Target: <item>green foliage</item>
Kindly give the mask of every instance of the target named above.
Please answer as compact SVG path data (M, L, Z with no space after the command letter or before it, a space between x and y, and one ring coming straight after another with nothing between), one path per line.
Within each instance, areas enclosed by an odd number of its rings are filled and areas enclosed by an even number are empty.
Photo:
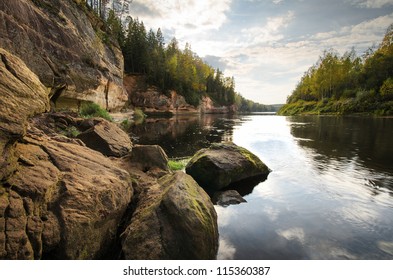
M65 130L61 131L62 134L70 138L76 138L81 132L74 126L69 126L71 127L67 127Z
M207 93L218 105L230 105L234 104L236 94L234 78L224 77L222 73L219 69L216 70L206 63L191 50L191 46L187 43L183 51L179 48L177 40L173 38L166 47L163 35L160 28L155 32L151 29L147 32L143 23L136 19L131 19L126 31L123 43L119 43L121 44L125 62L125 71L129 73L139 73L146 74L148 82L158 87L164 92L171 90L175 90L184 97L188 104L198 106L202 96Z
M130 129L133 123L129 119L125 119L120 123L120 127L126 132L128 132Z
M147 117L146 116L143 111L139 108L135 108L134 110L134 114L133 115L136 120L143 120Z
M319 113L341 113L378 112L378 114L385 114L390 111L390 106L385 107L382 103L393 100L393 25L391 25L388 30L379 48L375 52L371 47L363 58L357 57L353 49L341 56L334 50L325 51L316 64L311 67L303 76L301 80L287 100L287 105L280 110L279 114Z
M237 107L239 112L246 112L244 113L251 112L275 112L277 111L276 106L272 105L265 105L258 103L252 101L244 98L244 97L239 94L236 94L235 97L234 103Z
M111 121L113 120L109 113L104 109L99 106L98 104L91 102L85 102L81 104L80 112L79 110L80 115L86 118L96 117L100 117L105 119L109 121Z
M168 163L168 167L172 170L174 171L181 170L185 169L185 167L190 159L191 158L185 158L187 159L173 160L169 160Z

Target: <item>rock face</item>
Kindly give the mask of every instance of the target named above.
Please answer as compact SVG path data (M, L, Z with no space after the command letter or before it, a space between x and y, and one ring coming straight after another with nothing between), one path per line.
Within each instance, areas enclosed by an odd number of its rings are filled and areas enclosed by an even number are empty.
M0 1L0 46L19 56L50 91L52 100L57 107L72 106L77 107L81 100L92 101L109 110L120 109L128 99L123 86L123 57L119 47L106 40L104 33L100 30L101 20L83 8L85 4L77 0L20 0L16 1Z
M185 101L184 97L178 94L174 91L172 91L167 95L163 94L158 88L149 86L147 84L144 76L128 75L124 77L124 85L129 96L129 99L134 107L142 108L145 113L150 114L164 113L175 114L180 114L199 113L198 109L190 105Z
M209 197L190 176L182 172L177 172L163 177L145 189L145 194L141 197L130 223L122 235L122 246L126 259L216 259L218 244L218 233L216 217L216 213Z
M260 176L266 178L270 171L268 167L256 156L249 151L232 143L221 143L219 144L212 144L209 148L201 150L195 154L186 166L186 173L190 175L203 187L210 190L219 190L227 187L234 183L247 179Z
M49 109L49 105L48 92L33 72L29 70L22 60L11 54L7 51L0 48L0 104L1 108L0 113L0 180L12 171L13 167L11 162L13 143L18 139L24 135L26 128L27 118ZM3 1L0 5L7 3Z
M116 237L116 229L132 197L132 189L128 172L113 166L111 161L99 153L70 141L60 141L47 136L40 131L32 129L16 147L13 155L18 159L15 171L0 188L0 210L0 220L3 224L0 236L0 257L7 259L29 259L47 257L65 259L91 259L98 258L108 250ZM1 234L7 238L1 241Z
M202 97L200 107L199 105L199 110L201 113L210 114L226 114L235 113L237 110L235 105L227 106L216 106L211 98L207 96L203 96L205 97Z
M89 147L94 150L99 151L105 155L110 156L121 157L126 155L131 152L132 146L131 140L129 136L120 128L115 124L107 121L102 118L99 122L87 130L76 136L85 143Z

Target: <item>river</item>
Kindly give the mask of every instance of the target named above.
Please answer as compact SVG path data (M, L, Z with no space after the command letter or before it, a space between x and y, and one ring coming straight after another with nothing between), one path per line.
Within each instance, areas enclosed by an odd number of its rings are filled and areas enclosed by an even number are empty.
M213 142L231 141L252 151L272 170L267 179L256 186L251 193L244 196L248 203L225 207L215 206L218 216L220 240L218 259L393 259L393 118L313 116L288 117L259 115L227 117L212 115L203 116L180 116L169 119L148 119L144 124L133 127L131 131L136 141L142 144L160 144L170 157L182 157L189 156Z

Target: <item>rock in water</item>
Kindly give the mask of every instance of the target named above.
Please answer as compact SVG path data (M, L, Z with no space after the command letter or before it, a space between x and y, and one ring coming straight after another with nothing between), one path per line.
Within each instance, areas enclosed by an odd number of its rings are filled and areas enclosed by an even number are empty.
M100 122L89 129L78 135L78 138L84 142L88 147L94 150L98 151L107 156L121 157L124 156L130 152L132 148L131 138L120 128L115 124L102 119Z
M129 225L122 235L122 247L126 259L215 259L218 248L218 236L217 215L209 197L188 174L179 171L173 174L166 175L146 189L139 202Z
M233 143L217 143L211 145L209 148L198 151L189 162L186 167L186 173L192 176L203 188L211 190L219 190L227 187L236 182L255 177L266 178L270 171L268 167L255 155L246 149L238 146Z

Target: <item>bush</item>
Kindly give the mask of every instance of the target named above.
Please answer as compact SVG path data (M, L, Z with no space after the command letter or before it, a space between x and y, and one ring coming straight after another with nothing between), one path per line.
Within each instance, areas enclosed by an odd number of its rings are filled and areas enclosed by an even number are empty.
M98 104L91 102L86 102L82 104L79 112L81 116L87 118L96 117L100 117L105 119L109 121L112 121L113 119L107 111L99 106Z

